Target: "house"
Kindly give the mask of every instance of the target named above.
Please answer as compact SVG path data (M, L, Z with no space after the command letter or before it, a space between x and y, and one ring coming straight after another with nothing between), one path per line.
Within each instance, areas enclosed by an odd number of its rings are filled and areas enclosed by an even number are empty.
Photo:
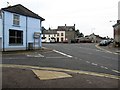
M42 32L42 41L45 42L64 42L65 40L65 31L58 31L58 29L50 29L50 28L47 30L44 29Z
M50 29L49 27L49 30L43 30L42 33L42 42L56 42L57 38L57 33L56 29Z
M41 17L37 14L36 14L22 5L20 4L16 4L18 5L11 6L4 8L1 9L0 15L1 19L0 18L0 23L2 27L0 30L1 30L2 38L2 49L3 51L14 50L28 50L30 46L34 46L34 48L38 48L41 47L41 25L42 21L46 20L45 19Z
M58 26L58 30L57 28L58 33L63 33L63 37L61 37L60 36L61 40L62 41L66 41L70 43L72 40L75 40L75 23L74 26L66 26L66 23L65 26ZM63 40L61 39L63 38Z
M104 39L104 38L98 35L96 35L93 33L89 35L89 39L94 43L97 43Z
M72 42L70 41L75 40L75 34L76 36L75 27L75 23L74 26L66 26L66 23L65 26L58 26L58 28L56 29L52 29L48 28L50 29L48 30L43 29L43 34L42 32L43 36L43 39L47 39L43 41L47 42L46 41L50 42L51 38L55 37L54 38L54 40L57 42ZM57 35L56 36L56 34L57 34Z
M89 35L86 35L85 38L88 39L93 43L98 43L102 40L106 38L100 36L93 33Z
M114 32L114 42L115 46L120 46L120 20L117 20L117 22L114 26L113 24Z
M60 42L65 42L67 40L65 36L65 31L61 31L57 30L57 40L55 41Z

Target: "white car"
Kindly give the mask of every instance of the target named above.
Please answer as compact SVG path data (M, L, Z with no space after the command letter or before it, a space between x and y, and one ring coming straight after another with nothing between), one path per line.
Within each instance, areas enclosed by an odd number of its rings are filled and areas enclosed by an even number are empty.
M108 40L103 40L98 44L101 46L107 46L108 44Z

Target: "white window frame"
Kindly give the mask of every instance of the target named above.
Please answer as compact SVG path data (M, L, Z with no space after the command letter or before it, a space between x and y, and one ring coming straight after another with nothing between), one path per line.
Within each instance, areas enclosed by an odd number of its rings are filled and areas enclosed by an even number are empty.
M13 14L13 25L18 26L20 26L20 15L16 14Z

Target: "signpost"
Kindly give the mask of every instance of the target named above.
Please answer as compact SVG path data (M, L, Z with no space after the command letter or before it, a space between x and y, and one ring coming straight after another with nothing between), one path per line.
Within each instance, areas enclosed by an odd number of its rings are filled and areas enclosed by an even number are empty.
M35 45L38 44L38 45L40 49L40 37L41 33L39 32L34 32L34 37L33 35L34 41L34 48L35 50ZM36 39L38 41L36 44Z

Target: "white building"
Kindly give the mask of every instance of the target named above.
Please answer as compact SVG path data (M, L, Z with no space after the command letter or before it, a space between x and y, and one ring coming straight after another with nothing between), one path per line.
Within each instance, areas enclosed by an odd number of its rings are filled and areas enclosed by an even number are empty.
M56 42L57 38L57 31L55 30L44 30L42 34L42 42Z
M56 41L59 42L64 42L66 40L65 35L65 31L57 31L57 37Z

